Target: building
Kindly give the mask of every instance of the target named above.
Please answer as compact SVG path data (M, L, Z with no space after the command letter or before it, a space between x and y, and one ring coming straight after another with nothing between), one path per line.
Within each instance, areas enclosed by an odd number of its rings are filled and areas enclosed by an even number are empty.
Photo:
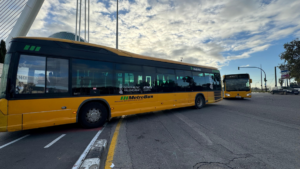
M54 35L48 36L51 38L68 39L66 40L75 40L75 34L70 32L60 32L56 33L52 34ZM84 42L86 41L82 38L80 38L81 43L82 42ZM79 36L77 37L78 39L79 41Z

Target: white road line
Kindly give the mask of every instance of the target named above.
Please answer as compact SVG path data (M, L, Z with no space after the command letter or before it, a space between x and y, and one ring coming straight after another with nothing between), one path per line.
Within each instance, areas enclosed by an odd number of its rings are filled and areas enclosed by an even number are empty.
M4 145L0 146L0 150L1 149L5 147L18 141L30 135L26 135L20 138L10 142Z
M189 119L185 116L181 114L175 114L175 116L176 116L184 122L189 126L200 135L205 139L206 139L208 145L212 145L214 143L208 138L210 137L206 136L203 132L201 132L199 124L198 124L193 121Z
M92 147L92 146L97 139L104 129L106 125L106 123L105 123L102 129L97 132L97 133L86 148L77 161L72 168L73 169L78 169L80 167L89 151Z
M48 148L58 141L60 139L66 135L67 134L63 134L57 138L44 147L44 148Z

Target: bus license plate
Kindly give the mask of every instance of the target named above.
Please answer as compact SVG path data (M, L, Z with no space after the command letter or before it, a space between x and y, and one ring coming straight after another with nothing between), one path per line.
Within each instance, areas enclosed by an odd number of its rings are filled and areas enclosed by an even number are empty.
M241 98L241 96L236 96L236 98Z

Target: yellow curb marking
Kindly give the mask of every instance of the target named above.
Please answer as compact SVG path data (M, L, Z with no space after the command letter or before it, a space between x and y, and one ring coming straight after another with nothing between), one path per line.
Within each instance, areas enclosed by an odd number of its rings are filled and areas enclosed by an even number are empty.
M106 161L105 168L106 169L111 169L110 165L111 166L112 165L115 149L117 142L117 140L120 128L122 121L122 120L121 118L117 125L112 139L110 145Z

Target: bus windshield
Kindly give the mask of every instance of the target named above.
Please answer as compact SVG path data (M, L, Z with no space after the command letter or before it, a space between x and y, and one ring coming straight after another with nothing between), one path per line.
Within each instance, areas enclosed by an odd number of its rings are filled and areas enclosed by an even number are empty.
M6 93L7 79L8 72L11 58L11 54L9 52L7 55L6 53L4 64L3 63L3 68L1 78L0 94L0 98L4 98L6 97Z
M250 91L249 80L249 78L243 78L239 79L227 79L225 80L226 84L226 91Z

